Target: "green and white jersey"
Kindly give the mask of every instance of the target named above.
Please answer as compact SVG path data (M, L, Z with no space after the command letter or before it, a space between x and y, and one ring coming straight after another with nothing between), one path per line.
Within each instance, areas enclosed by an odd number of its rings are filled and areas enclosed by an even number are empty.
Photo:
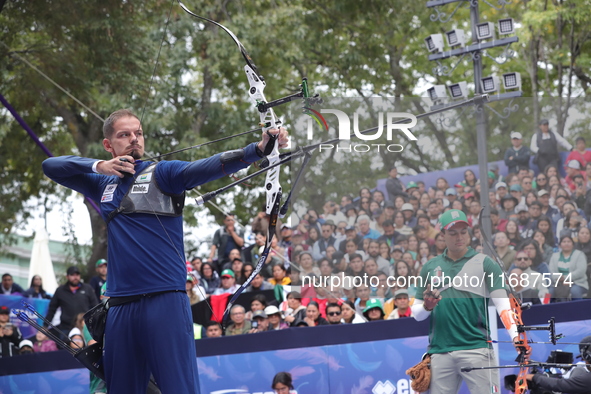
M447 249L440 255L427 262L421 270L422 286L417 288L416 298L422 300L424 290L427 284L432 284L434 289L440 290L442 298L431 314L428 353L444 353L452 351L491 347L489 341L490 335L487 318L488 310L489 294L495 290L504 289L504 279L502 271L498 264L486 255L477 252L469 247L467 252L460 260L454 261L447 256Z

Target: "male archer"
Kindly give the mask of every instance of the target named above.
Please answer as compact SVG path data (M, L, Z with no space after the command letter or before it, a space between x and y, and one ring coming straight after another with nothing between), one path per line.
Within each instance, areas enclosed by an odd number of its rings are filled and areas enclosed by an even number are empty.
M499 265L486 255L477 252L470 247L469 223L464 212L454 209L446 211L440 218L441 230L447 247L443 253L427 262L423 267L420 274L423 286L418 287L415 301L412 307L412 313L417 321L423 321L431 315L428 352L431 356L430 366L431 372L430 394L456 394L464 380L472 394L487 394L499 392L497 370L474 370L469 373L460 371L462 367L484 367L492 365L495 361L495 356L490 344L490 334L487 317L489 296L493 301L497 310L505 322L510 336L514 342L518 340L517 328L510 312L511 307L504 285L503 273Z
M43 169L48 178L100 202L101 215L108 225L108 283L109 311L105 330L104 363L108 393L145 393L151 372L163 393L198 393L199 389L192 321L188 298L185 292L186 268L184 256L182 210L184 205L185 191L239 170L260 159L267 145L271 140L268 133L264 133L260 142L250 144L239 152L223 153L193 162L176 161L148 162L140 160L144 153L144 134L138 117L129 110L118 110L109 116L103 126L103 148L112 154L112 160L100 160L71 156L50 158L43 162ZM287 133L284 129L268 131L276 136L280 148L287 146Z

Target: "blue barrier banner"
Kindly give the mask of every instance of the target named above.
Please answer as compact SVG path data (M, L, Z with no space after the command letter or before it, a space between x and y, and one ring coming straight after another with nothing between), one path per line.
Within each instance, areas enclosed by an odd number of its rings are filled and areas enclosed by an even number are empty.
M16 309L25 310L25 309L22 302L25 301L33 306L38 313L44 316L46 315L50 301L45 299L25 298L27 297L8 295L0 295L0 305L4 305L11 309ZM10 321L19 328L24 338L28 338L36 334L37 331L27 323L20 320L11 312L10 315ZM41 319L36 318L32 312L26 310L26 312L30 319L34 319L41 325L43 325Z
M333 393L414 394L405 371L420 361L428 342L426 331L419 328L425 325L412 319L398 321L376 322L353 325L300 328L223 338L196 340L201 394L272 394L271 383L276 372L285 371L292 373L296 393L302 394ZM75 393L88 392L88 371L79 368L78 362L65 351L0 358L0 393ZM561 342L577 342L591 333L591 300L581 301L534 307L526 311L524 319L530 325L547 326L548 317L556 316L556 332L565 336L555 346L548 344L532 344L532 360L545 362L552 351L559 350L579 355L578 345L561 345ZM516 352L512 344L505 329L499 321L497 360L491 360L491 365L515 365ZM548 331L528 331L527 336L535 342L548 342ZM509 393L502 386L504 376L518 373L517 369L500 369L501 393ZM469 394L464 384L458 393Z
M414 394L405 371L419 362L427 347L428 336L421 336L408 338L278 350L204 357L198 358L201 393L221 394L246 393L255 394L272 394L271 383L273 377L277 372L286 371L292 374L297 394L343 393ZM556 331L565 335L563 341L577 342L591 333L591 320L557 323ZM534 344L531 360L546 361L552 350L561 350L574 353L575 358L579 353L577 345L568 345ZM500 365L514 365L517 354L512 343L499 343L499 362L491 358L491 366ZM528 337L537 342L548 342L548 331L529 331ZM501 386L504 376L518 373L518 368L500 370ZM505 329L501 328L499 332L499 341L510 341ZM249 336L248 341L264 340L264 333ZM459 394L469 394L467 387L462 385ZM372 323L366 323L369 334ZM301 330L313 330L319 328L304 328Z
M85 367L81 369L76 369L35 373L27 374L4 376L0 376L0 392L4 393L19 394L31 394L35 393L52 394L60 394L64 393L71 394L89 394L90 377L89 372Z

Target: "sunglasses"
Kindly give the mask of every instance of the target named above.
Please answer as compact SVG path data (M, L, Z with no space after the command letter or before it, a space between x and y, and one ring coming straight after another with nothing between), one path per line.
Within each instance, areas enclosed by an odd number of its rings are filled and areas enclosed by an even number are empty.
M537 178L538 181L544 181L548 178L542 177Z
M526 261L531 260L527 257L521 257L517 258L517 261Z
M327 314L330 316L337 316L341 315L341 312L328 312Z

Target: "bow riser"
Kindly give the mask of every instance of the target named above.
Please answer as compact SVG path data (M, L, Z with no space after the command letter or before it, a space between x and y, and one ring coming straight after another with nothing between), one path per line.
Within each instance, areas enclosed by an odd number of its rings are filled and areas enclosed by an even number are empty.
M266 211L267 215L271 215L277 196L281 196L282 189L279 183L280 166L276 166L269 170L266 175L265 188L267 192L266 203ZM248 63L244 68L250 86L249 91L250 99L257 108L259 104L267 102L264 95L264 91L266 84L258 74ZM267 108L265 111L259 112L260 118L260 124L263 132L268 132L269 129L276 129L281 126L281 121L277 117L272 108ZM264 152L269 164L272 165L279 161L279 153L277 137L269 134L270 139L269 144L273 143L273 149L269 152Z

